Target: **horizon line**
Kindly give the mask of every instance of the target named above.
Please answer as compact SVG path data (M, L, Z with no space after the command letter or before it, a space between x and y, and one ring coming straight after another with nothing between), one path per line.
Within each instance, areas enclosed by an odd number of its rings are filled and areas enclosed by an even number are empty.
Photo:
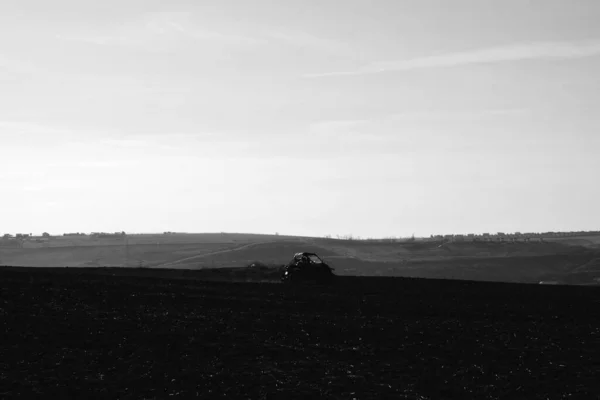
M237 235L260 236L293 237L291 238L313 238L343 240L393 240L428 239L434 237L468 237L473 236L477 237L486 236L515 236L569 233L570 234L600 234L600 230L557 230L555 231L540 231L486 232L456 233L446 234L433 234L422 236L417 235L401 236L396 236L392 235L373 237L370 236L366 237L358 235L349 234L341 235L303 235L276 233L227 232L193 232L187 231L139 232L128 232L124 231L116 232L92 231L88 232L65 232L58 234L48 234L49 237L82 236L92 236L96 234L130 236L155 235ZM14 239L20 234L27 238L43 237L44 233L37 235L29 233L1 234L0 239L3 239L8 237Z

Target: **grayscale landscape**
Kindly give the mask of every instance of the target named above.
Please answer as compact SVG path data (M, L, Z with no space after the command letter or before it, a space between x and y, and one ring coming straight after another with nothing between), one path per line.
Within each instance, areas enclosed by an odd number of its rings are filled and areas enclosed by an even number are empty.
M0 0L0 398L115 399L403 399L426 400L600 399L600 184L600 3L596 0L102 0Z

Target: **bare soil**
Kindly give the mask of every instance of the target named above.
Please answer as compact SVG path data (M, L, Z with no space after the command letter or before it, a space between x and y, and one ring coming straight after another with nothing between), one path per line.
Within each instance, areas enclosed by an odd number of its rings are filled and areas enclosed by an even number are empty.
M600 352L600 289L590 287L556 286L407 278L339 277L333 286L292 286L270 283L207 282L199 280L192 272L139 269L117 275L114 269L1 268L0 273L0 398L67 398L158 399L176 397L271 399L303 398L376 399L383 398L442 399L600 399L600 382L597 375ZM205 270L203 278L212 278Z

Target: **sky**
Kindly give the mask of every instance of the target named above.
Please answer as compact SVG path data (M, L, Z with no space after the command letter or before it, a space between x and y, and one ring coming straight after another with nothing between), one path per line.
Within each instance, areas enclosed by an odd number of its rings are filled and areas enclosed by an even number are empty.
M596 0L257 0L253 1L63 0L3 0L0 9L0 233L49 233L106 231L147 232L249 232L315 236L352 234L363 238L458 233L600 230L600 33L600 3Z

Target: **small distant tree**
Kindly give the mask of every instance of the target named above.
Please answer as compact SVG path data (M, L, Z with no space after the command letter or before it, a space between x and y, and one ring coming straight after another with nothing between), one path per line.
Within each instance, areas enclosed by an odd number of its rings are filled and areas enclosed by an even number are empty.
M42 235L42 236L47 238L51 236L50 235L48 232L44 232Z

